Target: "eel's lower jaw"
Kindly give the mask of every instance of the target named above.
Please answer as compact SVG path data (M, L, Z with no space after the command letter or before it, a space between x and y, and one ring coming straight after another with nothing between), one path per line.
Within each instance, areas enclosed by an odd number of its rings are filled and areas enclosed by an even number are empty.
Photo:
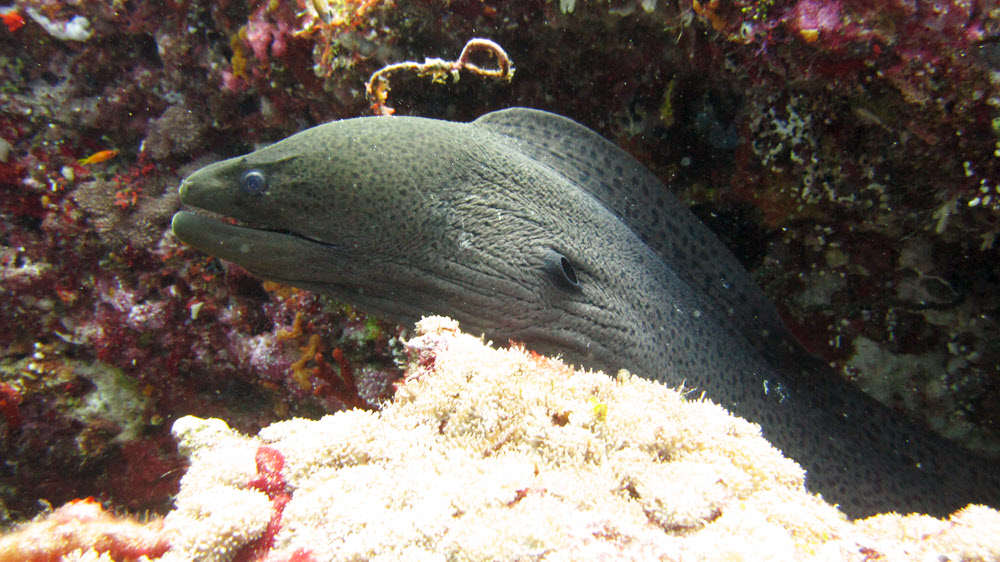
M173 217L171 225L174 233L181 241L204 253L239 265L265 279L280 280L295 286L328 282L341 260L341 253L337 246L311 240L295 234L231 224L202 214L188 211L179 211Z
M230 259L226 256L220 255L219 250L225 247L233 247L237 245L243 231L250 231L254 229L228 223L230 222L201 210L195 212L183 210L175 213L171 221L171 228L175 235L183 242L209 254Z

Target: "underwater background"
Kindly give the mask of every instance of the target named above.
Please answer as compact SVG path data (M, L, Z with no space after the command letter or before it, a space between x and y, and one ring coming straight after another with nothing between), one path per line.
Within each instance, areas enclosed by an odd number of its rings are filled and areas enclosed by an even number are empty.
M490 2L486 1L95 2L20 1L0 9L0 384L0 525L15 523L76 498L92 496L108 508L135 514L168 512L185 467L169 428L181 416L219 417L246 434L293 416L313 418L347 407L373 408L393 394L401 329L310 293L258 281L241 269L189 249L174 238L167 223L178 207L180 178L205 164L252 150L319 123L391 109L397 114L465 121L497 109L523 105L567 115L619 144L648 166L719 234L778 304L785 320L802 343L893 408L907 412L962 445L992 457L1000 453L1000 348L997 337L1000 162L1000 8L991 2L784 0ZM406 61L456 60L470 38L488 38L504 49L516 70L510 81L461 70L451 73L394 72L384 104L371 102L364 85L379 68ZM476 66L494 69L498 60L487 50L472 54Z

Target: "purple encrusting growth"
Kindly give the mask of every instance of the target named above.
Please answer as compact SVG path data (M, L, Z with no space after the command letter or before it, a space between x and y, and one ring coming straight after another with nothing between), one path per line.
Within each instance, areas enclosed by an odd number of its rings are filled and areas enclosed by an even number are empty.
M681 2L578 2L573 14L561 14L558 2L483 3L478 0L398 5L345 1L345 17L300 17L294 3L182 2L115 4L25 0L14 3L27 25L0 31L0 327L3 404L0 426L4 504L13 519L34 514L39 497L55 502L94 494L129 510L165 509L178 471L166 427L181 414L219 415L244 432L291 413L318 415L335 406L326 395L311 400L284 368L301 358L311 334L325 336L323 362L331 366L342 320L357 328L364 323L307 295L267 291L239 269L220 267L164 237L180 177L205 163L242 152L318 123L367 112L362 85L372 72L390 62L456 56L469 37L484 34L505 47L520 70L512 86L466 80L446 88L395 78L391 101L399 112L464 120L510 105L538 107L569 115L623 145L728 232L799 338L851 376L865 379L864 364L910 365L893 385L877 381L879 397L900 409L911 409L947 434L986 451L997 449L1000 414L995 245L999 174L996 70L1000 68L1000 20L992 5L979 2L744 1ZM150 396L146 434L124 444L113 443L118 429L96 421L84 428L73 415L75 403L97 386L71 368L69 358L115 366ZM394 333L389 327L369 343L345 345L359 369L382 381L392 362L381 353ZM29 7L59 26L86 17L90 36L82 41L56 37L26 12ZM276 340L301 310L311 331L294 340ZM77 161L109 148L119 151L110 161L83 166ZM137 498L138 481L160 486ZM134 303L138 311L115 308L121 302Z

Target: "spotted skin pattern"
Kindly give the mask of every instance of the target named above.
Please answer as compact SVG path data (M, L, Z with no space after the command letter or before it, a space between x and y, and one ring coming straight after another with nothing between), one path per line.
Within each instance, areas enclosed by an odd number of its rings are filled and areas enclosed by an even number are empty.
M498 342L518 341L541 353L560 355L571 363L615 372L622 368L669 385L695 389L731 411L761 425L766 438L807 470L807 487L856 517L892 510L943 515L975 502L1000 507L1000 473L989 463L920 428L837 378L830 368L801 349L785 329L773 305L722 243L680 203L653 174L621 149L573 121L547 112L518 108L488 114L468 124L410 117L372 117L343 120L311 128L253 153L208 165L183 181L180 194L185 205L237 220L236 226L200 212L180 211L172 221L178 238L207 253L238 264L262 278L334 296L368 312L401 323L412 323L424 315L439 314L458 319L464 329Z

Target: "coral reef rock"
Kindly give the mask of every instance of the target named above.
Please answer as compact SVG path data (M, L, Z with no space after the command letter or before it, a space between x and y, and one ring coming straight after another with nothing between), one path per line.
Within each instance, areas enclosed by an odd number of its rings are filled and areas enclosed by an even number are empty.
M972 505L943 520L921 515L888 514L851 522L833 506L805 490L803 469L766 443L756 425L730 415L720 407L637 377L572 370L560 362L519 349L497 350L460 331L453 320L433 316L418 323L416 336L406 344L411 358L407 378L380 412L350 409L316 420L294 419L267 426L255 438L239 434L220 419L179 418L172 429L190 463L172 512L144 523L109 513L93 500L78 500L0 536L0 561L44 560L120 562L126 561L541 560L867 560L1000 560L1000 511Z
M835 508L805 490L803 470L763 440L756 425L730 415L720 407L634 376L575 371L558 362L520 349L496 350L459 331L454 320L425 318L408 344L412 364L393 401L378 412L347 410L315 421L296 419L270 425L254 437L241 436L220 420L185 417L175 422L174 433L191 462L174 510L163 524L173 546L163 559L376 560L653 559L676 560L903 560L914 559L983 560L1000 558L1000 512L973 505L944 520L918 515L885 515L851 523Z

